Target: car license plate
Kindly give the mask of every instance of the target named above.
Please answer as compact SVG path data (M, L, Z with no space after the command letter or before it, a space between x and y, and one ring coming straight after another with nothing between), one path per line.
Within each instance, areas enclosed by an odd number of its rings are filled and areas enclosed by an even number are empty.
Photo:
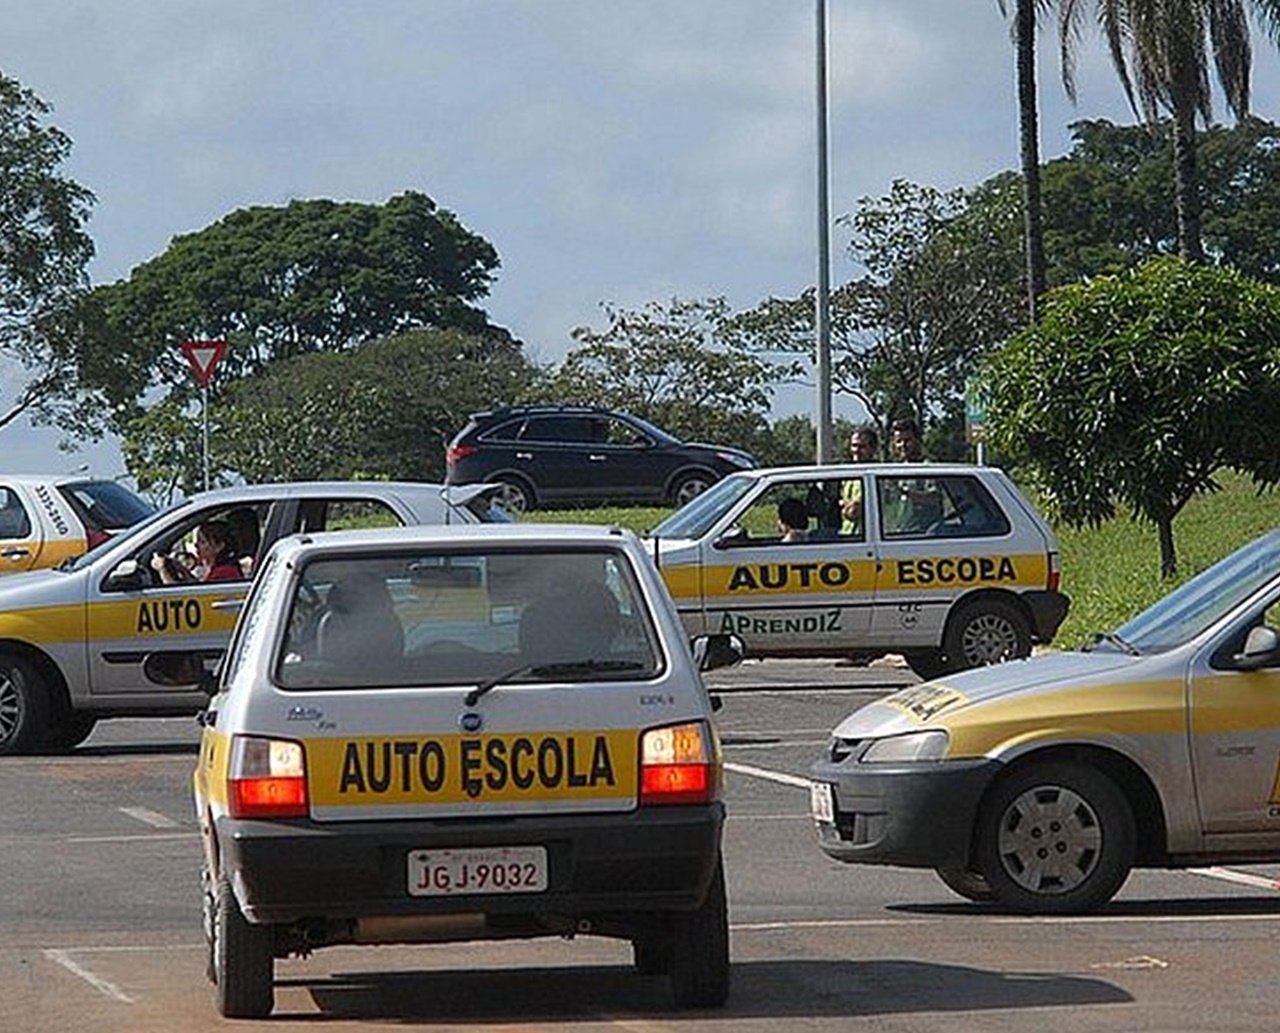
M829 783L817 782L810 782L810 802L812 815L815 820L822 823L833 824L835 819L832 787Z
M548 885L546 849L540 847L505 847L458 850L415 850L408 854L408 893L415 896L442 896L472 894L532 893L545 891Z

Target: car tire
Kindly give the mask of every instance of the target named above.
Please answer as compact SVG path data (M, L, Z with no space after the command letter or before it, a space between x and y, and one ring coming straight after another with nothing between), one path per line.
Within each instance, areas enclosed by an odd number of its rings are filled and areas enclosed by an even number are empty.
M522 514L535 508L536 498L533 489L526 481L514 476L496 478L491 483L500 486L493 496L493 501L502 506L515 515Z
M670 966L670 953L667 943L659 936L649 935L632 939L634 965L638 973L648 976L667 974Z
M228 878L224 874L217 882L213 931L213 949L215 976L215 997L219 1014L229 1018L260 1018L269 1015L274 1005L274 966L272 930L268 927L249 923L241 911Z
M921 650L909 652L905 656L908 665L922 680L929 681L943 676L952 672L953 668L943 651L936 650Z
M947 622L942 651L952 670L962 670L1030 656L1032 643L1030 624L1020 608L1013 601L990 595L963 605Z
M201 905L202 931L205 944L205 976L209 983L216 986L217 982L217 969L215 945L216 941L215 924L217 916L217 905L214 879L206 861L201 864Z
M715 484L716 478L710 474L698 471L693 471L681 475L674 480L670 493L670 502L675 508L680 508Z
M956 894L970 901L978 903L991 903L995 898L993 893L982 874L963 868L939 868L934 870L943 883Z
M46 750L53 753L68 752L85 741L92 733L96 726L98 720L95 715L72 711L63 715L61 719L50 728L46 734L43 745Z
M0 654L0 755L12 755L28 753L42 746L49 732L50 700L48 689L44 679L29 661L13 653Z
M1044 914L1072 914L1092 911L1111 899L1129 875L1135 852L1135 821L1127 798L1109 777L1084 764L1055 762L1030 765L997 783L979 814L976 847L977 866L997 903L1013 911Z
M729 996L730 968L726 895L722 862L718 862L705 899L695 911L678 916L674 924L670 943L668 975L676 1004L682 1008L709 1008L722 1006Z

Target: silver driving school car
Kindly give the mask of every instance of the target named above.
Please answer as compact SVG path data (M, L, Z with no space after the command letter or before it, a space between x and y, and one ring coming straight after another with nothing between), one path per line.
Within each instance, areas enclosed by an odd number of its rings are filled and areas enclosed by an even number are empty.
M292 536L276 544L247 599L207 709L193 788L204 847L205 921L217 1005L224 1016L262 1016L272 1010L274 960L329 945L438 942L591 934L630 940L641 972L666 974L680 1006L719 1006L729 989L727 915L720 845L724 813L720 748L694 655L707 667L741 656L731 640L701 640L692 652L661 583L634 535L612 528L503 527L410 529ZM171 656L147 658L157 677L192 678L200 664Z
M826 756L812 766L812 809L823 851L844 862L931 867L960 895L1027 912L1064 913L1090 910L1110 900L1133 868L1280 862L1280 532L1273 532L1229 556L1087 648L971 671L903 690L860 709L835 728Z

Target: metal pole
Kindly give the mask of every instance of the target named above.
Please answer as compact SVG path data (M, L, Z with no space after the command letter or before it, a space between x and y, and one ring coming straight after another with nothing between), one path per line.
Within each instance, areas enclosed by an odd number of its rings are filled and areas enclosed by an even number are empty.
M202 386L202 411L203 433L203 486L205 491L209 491L210 485L209 427L208 406L208 397L209 393L207 384Z
M818 182L817 190L818 253L815 298L815 325L817 372L817 461L821 464L831 463L833 456L833 435L831 405L831 369L829 291L829 188L828 181L826 0L816 0L816 82Z

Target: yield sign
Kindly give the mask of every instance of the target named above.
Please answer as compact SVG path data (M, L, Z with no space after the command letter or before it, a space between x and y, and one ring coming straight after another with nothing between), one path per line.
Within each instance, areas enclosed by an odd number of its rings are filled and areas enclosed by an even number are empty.
M185 355L200 386L207 387L213 378L214 371L226 352L227 344L226 340L210 340L208 341L183 341L179 346Z

